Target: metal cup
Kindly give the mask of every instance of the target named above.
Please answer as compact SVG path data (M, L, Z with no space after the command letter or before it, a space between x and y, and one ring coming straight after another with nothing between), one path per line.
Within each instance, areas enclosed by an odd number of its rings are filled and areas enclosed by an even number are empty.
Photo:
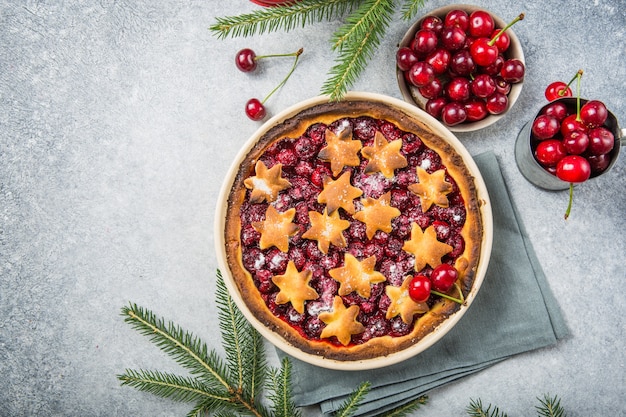
M533 155L531 131L534 119L543 111L543 107L522 129L518 135L515 146L515 157L518 168L524 177L532 184L542 189L555 191L569 189L570 183L561 180L541 166ZM613 133L615 140L615 144L610 154L611 159L607 168L599 174L595 175L592 174L592 178L602 175L610 170L617 160L619 155L621 146L626 145L626 129L620 129L617 119L613 113L609 111L605 126ZM567 97L554 100L563 102L569 108L576 108L576 98L570 97ZM581 99L581 106L589 100Z

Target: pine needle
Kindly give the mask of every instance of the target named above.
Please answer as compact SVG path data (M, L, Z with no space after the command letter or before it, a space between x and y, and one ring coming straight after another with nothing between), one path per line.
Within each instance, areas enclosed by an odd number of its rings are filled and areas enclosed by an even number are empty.
M358 409L361 403L369 391L371 386L370 382L362 382L359 386L340 406L337 411L334 415L334 417L348 417L353 416Z
M383 417L403 417L408 416L412 412L418 410L421 406L426 404L429 396L423 395L405 404L395 408L385 413Z
M424 4L426 0L405 0L405 4L402 10L402 15L403 19L408 20L412 19L417 13Z
M299 409L296 408L295 404L292 400L291 379L291 363L288 358L284 358L281 363L280 371L272 371L272 388L269 397L274 406L275 417L300 417L301 413Z
M536 407L539 417L566 417L565 411L563 407L561 407L559 398L557 396L551 397L545 394L543 399L539 398L538 399L541 405Z

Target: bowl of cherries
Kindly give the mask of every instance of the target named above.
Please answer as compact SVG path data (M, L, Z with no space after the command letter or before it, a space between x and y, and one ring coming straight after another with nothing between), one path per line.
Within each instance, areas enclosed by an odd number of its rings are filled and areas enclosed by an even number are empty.
M566 218L571 208L571 201L573 186L600 176L610 170L617 160L621 146L626 139L626 130L619 127L617 118L601 100L589 100L572 96L571 90L567 84L560 82L549 84L545 94L548 101L521 130L515 143L515 155L517 166L524 177L535 186L547 190L555 191L570 189L570 204L566 212Z
M397 80L404 100L420 107L455 132L473 131L489 126L504 116L520 95L525 73L524 55L519 40L510 27L525 17L522 13L507 24L498 16L477 6L456 4L434 10L414 23L400 42L396 55Z

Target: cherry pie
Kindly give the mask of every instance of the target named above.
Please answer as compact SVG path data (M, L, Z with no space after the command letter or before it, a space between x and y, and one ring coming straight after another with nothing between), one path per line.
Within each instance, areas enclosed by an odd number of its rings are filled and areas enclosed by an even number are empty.
M245 304L258 320L301 351L340 361L365 360L406 349L430 333L461 307L458 303L434 294L425 302L415 302L408 294L408 285L415 274L429 275L441 262L456 266L460 276L450 292L453 297L467 296L476 278L483 236L480 202L474 180L462 158L449 143L421 122L393 106L377 101L345 100L314 105L266 131L249 151L240 166L229 193L224 232L228 268Z

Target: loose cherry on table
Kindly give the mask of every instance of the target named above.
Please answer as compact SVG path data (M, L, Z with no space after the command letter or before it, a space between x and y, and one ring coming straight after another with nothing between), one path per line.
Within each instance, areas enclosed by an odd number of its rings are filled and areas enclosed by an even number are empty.
M244 72L250 72L255 70L257 66L257 61L262 58L291 56L295 57L293 65L291 69L284 79L262 100L255 98L253 98L247 101L245 107L245 113L251 120L258 121L262 120L267 114L264 104L274 92L278 90L281 86L285 84L295 69L298 62L299 57L303 52L303 47L293 53L277 54L258 56L249 47L241 50L236 54L235 63L238 69Z
M417 303L421 303L425 302L429 299L431 292L431 282L427 276L421 275L415 275L410 281L408 290L410 298Z

